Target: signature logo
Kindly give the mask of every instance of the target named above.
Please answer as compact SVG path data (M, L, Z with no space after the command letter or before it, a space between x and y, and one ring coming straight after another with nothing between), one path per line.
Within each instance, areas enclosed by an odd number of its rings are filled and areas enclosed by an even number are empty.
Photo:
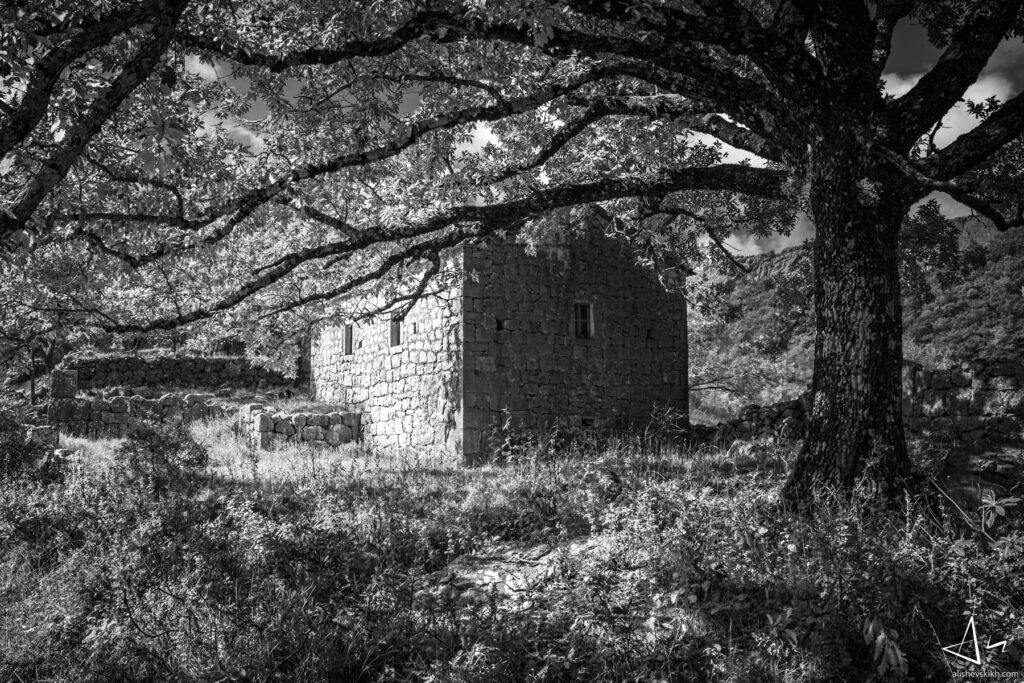
M982 665L981 652L974 617L971 616L963 637L959 643L943 647L943 651L959 659L972 664ZM1006 639L992 644L990 635L986 640L985 650L990 650L1001 647L1000 652L1005 652L1007 644Z

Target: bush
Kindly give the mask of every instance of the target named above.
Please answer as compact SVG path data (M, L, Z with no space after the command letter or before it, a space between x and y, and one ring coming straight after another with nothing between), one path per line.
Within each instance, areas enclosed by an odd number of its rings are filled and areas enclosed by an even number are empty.
M40 463L47 461L48 449L39 444L28 442L26 428L19 423L11 413L0 412L0 478L7 478L35 473Z
M118 465L124 467L127 474L141 481L151 490L159 492L188 481L205 469L209 463L209 455L206 449L197 442L185 427L159 423L148 423L139 428L115 453L115 460Z

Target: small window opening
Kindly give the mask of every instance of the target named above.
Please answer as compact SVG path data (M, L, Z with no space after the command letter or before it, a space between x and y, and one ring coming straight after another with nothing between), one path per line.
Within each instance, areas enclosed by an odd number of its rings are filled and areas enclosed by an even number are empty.
M418 333L418 323L413 322L412 327L412 334L414 334L414 335Z
M390 346L397 346L402 344L402 321L399 319L392 319L390 325Z
M497 317L496 322L496 331L500 332L505 330L505 321Z
M586 429L592 429L595 423L595 419L592 417L581 417L581 428Z
M574 303L574 336L579 339L592 339L594 335L593 316L592 304L588 303Z
M354 339L354 324L345 324L343 332L343 351L344 355L353 355Z
M646 332L646 338L650 340L654 340L655 339L654 330L650 328L648 328Z

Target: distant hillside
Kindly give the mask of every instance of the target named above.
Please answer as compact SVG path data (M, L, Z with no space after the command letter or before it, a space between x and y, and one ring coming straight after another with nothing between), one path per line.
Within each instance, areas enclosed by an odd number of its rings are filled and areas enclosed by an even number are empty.
M716 414L749 402L765 403L791 397L808 385L811 377L813 346L813 322L811 242L784 251L739 259L751 272L743 275L736 270L714 286L721 303L714 314L695 314L691 324L691 370L698 388L703 380L717 380L718 389L696 393L695 402L698 415L702 407ZM959 252L936 267L930 262L913 264L915 281L905 284L904 319L905 356L935 368L981 357L1024 357L1024 229L1000 233L982 219L967 217L953 220L959 232L951 241L959 245Z

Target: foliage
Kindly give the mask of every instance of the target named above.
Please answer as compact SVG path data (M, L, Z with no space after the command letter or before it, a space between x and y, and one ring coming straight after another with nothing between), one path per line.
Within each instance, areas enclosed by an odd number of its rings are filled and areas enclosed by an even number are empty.
M275 469L274 454L234 473L223 469L227 457L249 458L224 423L196 427L195 436L216 459L172 480L160 491L144 486L122 463L79 467L59 486L23 483L0 490L0 559L6 608L1 621L0 678L29 680L582 680L865 680L883 662L903 662L910 680L933 680L949 674L939 648L961 638L967 611L986 632L1020 640L1019 612L1024 594L1024 548L1007 545L1003 554L968 534L955 516L934 517L933 506L911 504L903 516L880 512L862 491L850 502L823 498L817 523L783 514L775 503L790 454L770 445L737 447L729 451L653 452L633 441L537 459L524 450L509 467L453 470L359 453L324 468L315 455L295 453L295 468ZM152 444L149 462L166 462L154 452L196 451L167 437L138 442L130 448L141 455ZM1012 506L988 530L1000 542L1024 531ZM1015 667L1005 655L988 666ZM874 639L864 646L865 623Z
M932 300L910 309L907 316L906 338L909 342L907 355L936 367L978 358L1019 357L1024 354L1024 267L1024 236L1017 230L996 235L987 245L974 244L971 250L974 268L963 280L944 289L938 289Z
M319 323L402 310L443 274L446 249L496 232L525 233L598 202L653 268L699 260L731 234L788 232L801 210L816 223L818 335L841 337L844 355L817 358L843 370L819 373L814 391L834 394L811 415L805 457L787 494L792 499L810 490L809 477L837 482L831 455L851 445L880 441L864 451L888 454L878 472L899 480L910 464L898 422L897 372L899 234L910 207L938 189L948 193L1004 228L1024 223L1015 186L997 179L1013 172L1024 127L1024 96L970 108L985 120L944 149L935 148L933 133L979 75L1001 41L1023 29L1019 0L853 3L726 0L667 3L519 0L514 2L302 1L111 0L100 5L51 1L0 7L0 242L15 254L0 265L3 281L31 282L1 313L0 328L16 353L75 335L138 334L206 324L208 338L240 333L280 364L290 364L289 351ZM880 85L897 23L913 18L948 52L908 92L893 98ZM947 253L948 232L935 211L923 222L924 260ZM839 374L873 377L870 390L856 394ZM821 406L864 412L866 419L848 423ZM833 296L853 285L863 297Z
M41 446L27 441L25 427L16 419L16 415L6 411L0 410L0 481L21 475L32 471L45 456L45 451Z

